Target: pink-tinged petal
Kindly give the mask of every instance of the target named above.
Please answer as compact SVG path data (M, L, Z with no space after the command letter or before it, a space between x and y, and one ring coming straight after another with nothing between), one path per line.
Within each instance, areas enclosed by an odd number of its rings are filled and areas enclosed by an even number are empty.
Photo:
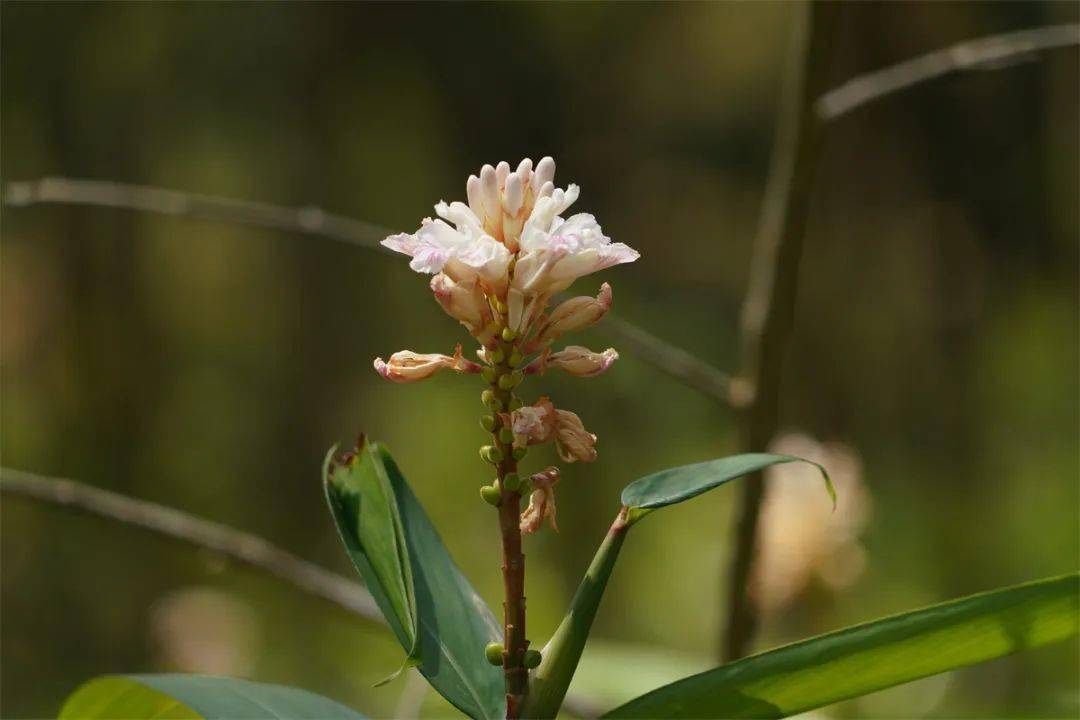
M574 412L563 410L556 410L556 448L559 455L565 462L592 462L598 457L595 449L596 436L586 431L580 418Z
M418 243L416 234L400 233L388 237L381 241L381 245L393 251L412 256Z
M598 354L582 346L569 346L547 358L547 364L562 370L577 377L593 377L606 371L620 357L612 347Z
M453 223L457 228L459 232L463 231L467 228L479 234L480 232L481 222L479 218L468 205L457 201L448 204L441 200L435 207L436 214L440 217Z

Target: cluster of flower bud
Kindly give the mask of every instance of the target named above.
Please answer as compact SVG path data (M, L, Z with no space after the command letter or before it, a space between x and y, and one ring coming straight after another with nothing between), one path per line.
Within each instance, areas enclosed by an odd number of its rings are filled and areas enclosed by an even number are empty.
M409 256L412 270L433 275L429 287L443 311L461 323L479 343L478 363L463 359L459 345L453 356L402 351L374 362L377 372L396 383L426 379L441 370L480 374L489 385L481 399L491 412L481 422L492 435L492 444L481 448L481 458L498 467L501 480L480 490L484 500L500 506L505 490L517 496L526 484L516 480L516 464L531 445L553 442L564 462L596 460L596 436L586 431L580 418L572 411L557 408L546 398L526 407L513 393L527 375L539 375L552 368L580 377L593 377L606 371L619 356L612 347L599 353L574 344L557 351L550 346L565 334L585 329L599 321L612 306L612 288L605 282L596 296L572 297L549 308L552 298L581 276L638 258L638 252L605 236L592 214L580 213L564 218L560 215L578 199L579 188L571 183L564 189L554 187L555 162L548 156L534 165L526 158L513 171L508 163L486 165L466 182L467 202L440 202L434 207L439 219L426 218L416 233L392 235L382 242L386 247ZM535 474L527 483L531 490L529 506L521 517L521 531L536 532L545 517L555 527L554 487L559 475Z

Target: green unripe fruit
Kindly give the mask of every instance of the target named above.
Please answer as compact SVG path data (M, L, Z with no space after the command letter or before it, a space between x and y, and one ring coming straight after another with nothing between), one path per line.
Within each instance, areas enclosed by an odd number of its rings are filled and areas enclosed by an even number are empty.
M493 506L499 506L502 498L500 489L494 485L489 486L482 486L480 489L480 494L484 501Z
M515 461L519 461L523 459L527 454L527 448L523 447L518 447L513 449L512 455Z
M488 662L497 666L502 666L503 664L504 647L502 643L496 642L491 642L485 648L485 656Z
M486 461L492 464L497 464L503 460L503 453L501 449L495 446L488 446L483 446L480 450L481 457Z
M481 375L484 380L489 383L494 383L497 377L498 377L495 369L491 367L486 367L481 371Z
M505 354L501 347L496 349L487 351L487 357L490 362L494 364L500 363L505 359Z
M515 331L508 327L504 327L501 335L503 340L507 342L512 342L516 338L517 334Z
M541 664L542 656L539 651L532 649L527 649L523 658L523 664L525 668L532 669L537 667Z
M499 432L499 439L502 443L507 444L512 443L514 439L514 435L512 429L508 427L503 427Z
M515 348L511 354L508 360L508 364L511 368L515 368L519 366L522 362L524 358L522 354L519 350Z
M524 377L523 373L520 371L515 371L512 373L503 375L499 377L498 382L499 387L504 390L509 390L518 386L522 381Z
M523 402L519 397L513 396L509 404L510 411L515 411L519 409L523 406Z
M494 415L483 415L480 419L481 426L488 432L494 432L497 426L497 422Z
M521 488L521 481L520 476L516 473L508 473L503 479L502 484L509 492L518 492Z

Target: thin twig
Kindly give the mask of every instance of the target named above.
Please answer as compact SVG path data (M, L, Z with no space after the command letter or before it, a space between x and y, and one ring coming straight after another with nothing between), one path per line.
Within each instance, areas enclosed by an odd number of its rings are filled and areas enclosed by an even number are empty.
M771 167L764 197L759 232L755 240L747 294L743 306L741 336L743 375L753 389L751 400L741 417L743 449L752 453L764 450L778 429L781 374L794 319L799 264L823 125L812 113L812 103L822 87L827 66L824 58L838 3L814 1L801 8L796 23L782 96ZM743 483L736 533L735 552L728 579L728 618L721 649L723 660L731 661L746 654L757 623L757 612L746 592L756 550L756 533L764 489L762 474L757 472Z
M139 210L177 216L246 224L290 232L306 233L382 251L379 240L396 231L385 227L329 213L316 207L286 207L207 195L193 194L155 187L96 180L48 177L39 180L11 182L4 188L4 201L8 206L23 207L38 204L71 204ZM690 352L661 339L628 321L615 317L609 313L601 327L611 336L623 344L625 349L661 371L723 403L732 403L730 379L725 373L698 359Z
M70 480L50 477L4 467L0 471L0 489L4 493L27 497L131 525L218 553L252 567L269 573L307 593L327 600L367 620L385 625L383 617L370 593L360 584L347 579L275 546L263 538L171 508L147 501L133 498Z
M815 104L816 113L822 121L833 120L864 105L897 92L953 72L996 69L1031 59L1036 52L1080 44L1080 24L1060 24L989 36L967 41L854 78L821 96Z
M129 497L67 479L56 478L0 466L0 492L71 509L138 528L181 541L192 546L221 554L258 570L264 571L308 594L331 602L363 619L385 625L385 621L370 593L360 584L336 574L273 545L263 538L162 505ZM592 700L579 695L567 695L562 709L575 717L586 719L598 717L601 711Z
M374 249L382 249L378 242L390 232L381 226L330 213L313 206L289 207L179 191L156 187L99 180L52 177L37 180L9 182L4 189L4 203L15 208L39 204L70 204L138 210L175 216L238 223L291 232L311 234Z

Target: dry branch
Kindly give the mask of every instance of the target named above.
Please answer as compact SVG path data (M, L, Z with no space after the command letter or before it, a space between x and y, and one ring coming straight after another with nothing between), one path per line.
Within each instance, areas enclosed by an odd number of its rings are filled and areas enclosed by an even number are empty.
M999 69L1032 58L1036 52L1080 44L1080 24L1061 24L984 37L967 41L854 78L821 96L815 104L816 113L822 121L833 120L866 104L933 79L955 72Z

